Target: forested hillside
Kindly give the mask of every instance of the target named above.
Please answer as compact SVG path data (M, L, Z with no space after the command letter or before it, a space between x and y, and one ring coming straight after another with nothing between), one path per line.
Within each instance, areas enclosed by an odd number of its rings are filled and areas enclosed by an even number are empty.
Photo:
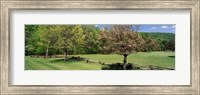
M159 42L159 41L163 41L166 40L167 41L176 39L175 38L175 34L173 33L166 33L152 32L138 32L140 35L146 38L149 37Z
M151 45L153 49L149 50L152 51L150 50L167 51L165 50L175 51L175 34L173 33L167 33L151 32L137 32L145 39L146 39L147 42L148 40L153 43ZM148 49L147 51L149 51Z

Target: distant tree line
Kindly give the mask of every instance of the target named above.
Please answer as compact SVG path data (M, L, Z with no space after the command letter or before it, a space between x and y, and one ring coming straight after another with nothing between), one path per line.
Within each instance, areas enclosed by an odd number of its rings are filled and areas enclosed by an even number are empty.
M174 53L175 49L175 34L173 33L155 33L151 32L153 33L142 32L138 32L143 38L144 40L145 38L146 45L142 51L144 52L153 51L173 51Z
M116 25L110 26L110 29L107 29L106 27L102 29L98 28L93 25L25 25L25 54L28 55L43 55L46 57L50 57L51 55L58 54L64 54L66 58L68 54L86 54L109 53L113 53L128 52L132 53L142 51L142 52L159 51L165 51L169 50L171 51L175 51L175 34L171 33L151 33L139 32L135 32L135 30L139 29L139 26L134 26L137 27L133 29L132 26L120 25Z

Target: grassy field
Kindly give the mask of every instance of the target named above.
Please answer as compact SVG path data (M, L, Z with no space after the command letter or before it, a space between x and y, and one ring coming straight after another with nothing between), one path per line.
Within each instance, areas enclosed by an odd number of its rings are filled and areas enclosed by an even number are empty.
M86 63L86 61L78 61L72 60L65 62L64 62L62 58L35 58L28 56L26 56L25 59L25 70L100 70L102 66L103 65L101 65L97 63ZM136 54L132 54L128 56L128 63L132 63L142 65L153 65L161 67L171 68L175 68L175 53L173 52L140 52ZM83 55L70 55L73 56L78 56L92 60L97 61L97 62L100 61L108 64L120 62L122 63L123 59L123 56L115 54L87 54Z

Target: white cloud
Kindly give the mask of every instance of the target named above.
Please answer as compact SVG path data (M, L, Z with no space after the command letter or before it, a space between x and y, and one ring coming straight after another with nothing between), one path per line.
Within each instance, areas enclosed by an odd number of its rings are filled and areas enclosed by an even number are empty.
M175 30L176 29L172 29L173 33Z
M153 30L157 29L157 27L151 27L151 30Z
M162 26L159 28L170 28L167 26Z
M167 25L159 27L162 28L175 28L175 25L169 26L165 26Z

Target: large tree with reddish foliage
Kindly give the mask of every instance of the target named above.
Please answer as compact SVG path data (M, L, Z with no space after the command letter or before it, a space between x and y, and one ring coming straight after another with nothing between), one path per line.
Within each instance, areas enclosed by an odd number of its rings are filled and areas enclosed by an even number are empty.
M109 53L114 52L120 53L119 54L124 56L123 63L123 68L125 71L127 62L127 57L129 54L137 52L143 45L144 41L142 37L136 32L132 30L132 26L130 25L112 25L109 31L103 31L99 34L101 34L101 38L100 39L102 43L102 47L101 45L102 50L106 50L108 54Z

